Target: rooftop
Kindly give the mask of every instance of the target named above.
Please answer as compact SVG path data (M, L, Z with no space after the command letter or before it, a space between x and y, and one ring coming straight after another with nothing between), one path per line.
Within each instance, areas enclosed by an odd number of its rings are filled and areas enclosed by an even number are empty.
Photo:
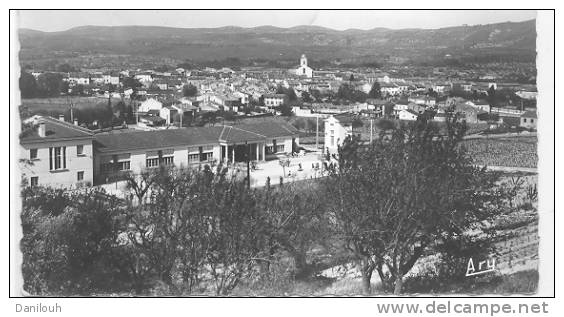
M537 114L536 111L527 111L521 115L521 117L530 118L535 118L535 119L537 118Z
M92 138L94 134L92 131L72 124L49 117L42 117L37 120L38 123L45 123L45 137L40 137L38 133L38 125L36 125L31 128L24 131L20 134L20 142L21 144L45 141L55 141L75 139L85 139Z
M216 144L220 142L230 143L229 144L260 141L272 138L297 135L297 130L291 125L268 122L261 123L235 126L194 127L188 128L151 131L141 131L117 133L112 134L108 133L96 134L94 143L97 151L102 152L128 151L161 148L167 148L183 146L194 146L212 144Z

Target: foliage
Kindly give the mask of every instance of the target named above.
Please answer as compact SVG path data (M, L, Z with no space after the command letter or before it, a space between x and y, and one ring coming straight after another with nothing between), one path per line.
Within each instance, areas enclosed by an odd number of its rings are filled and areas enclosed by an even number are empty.
M440 134L436 126L425 121L418 121L408 125L403 125L390 135L383 134L368 147L360 145L358 137L348 137L339 151L339 164L328 183L329 196L334 198L332 212L336 220L337 229L344 238L346 247L359 262L365 285L365 292L370 293L370 277L376 269L384 285L393 286L396 294L401 292L403 277L424 253L436 247L437 243L455 236L464 235L469 228L473 228L485 220L492 219L499 211L491 206L501 199L491 192L498 176L474 167L470 158L456 145L461 141L465 131L464 123L449 122L446 135ZM389 276L384 274L384 267L389 271Z
M336 96L337 98L349 101L358 102L365 102L367 98L367 94L359 90L356 90L353 85L352 85L348 83L343 83L339 88Z
M198 94L198 90L197 87L191 84L188 84L183 86L182 91L184 97L192 97L197 95Z
M63 80L63 76L58 73L44 73L39 75L36 80L33 75L26 72L22 72L19 82L22 98L47 97L53 97L58 96L62 93L67 93L68 87L68 83Z
M111 260L117 258L113 251L113 246L116 240L116 216L118 212L117 201L107 197L103 191L98 189L90 189L79 192L63 194L66 207L60 211L61 192L39 187L25 189L22 214L23 238L21 242L23 257L22 271L24 279L24 288L31 293L39 295L54 294L78 294L92 291L112 289L119 286L119 273L112 265ZM50 210L49 206L60 206ZM41 201L36 200L43 196Z
M285 250L294 261L294 276L301 278L310 276L315 266L307 261L307 252L311 250L314 245L324 245L330 235L328 220L324 215L326 207L323 194L315 184L310 183L297 185L295 183L275 188L268 186L258 193L259 208L265 215L268 228L268 255L267 262L273 261L277 250Z
M21 97L24 98L31 98L36 97L37 93L38 95L38 90L36 80L34 76L24 71L24 72L21 73L21 76L19 80L19 86L21 93Z
M380 85L378 81L375 81L368 95L368 98L380 99L382 98L381 89Z

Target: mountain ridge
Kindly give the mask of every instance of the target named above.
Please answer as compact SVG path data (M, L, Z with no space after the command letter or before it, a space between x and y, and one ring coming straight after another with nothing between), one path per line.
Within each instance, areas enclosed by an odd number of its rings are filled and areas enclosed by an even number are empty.
M469 26L465 25L434 29L390 29L384 28L336 30L320 26L302 25L284 28L267 25L247 28L235 26L226 26L215 28L183 28L159 26L140 26L136 25L118 26L78 26L65 31L47 32L29 29L18 29L22 51L20 57L24 60L59 54L109 54L139 56L155 56L165 58L198 60L221 59L230 57L243 58L287 59L303 53L310 54L320 59L366 59L372 56L397 56L403 58L412 58L418 55L438 56L448 54L522 54L534 55L536 42L535 19L519 22L507 22Z

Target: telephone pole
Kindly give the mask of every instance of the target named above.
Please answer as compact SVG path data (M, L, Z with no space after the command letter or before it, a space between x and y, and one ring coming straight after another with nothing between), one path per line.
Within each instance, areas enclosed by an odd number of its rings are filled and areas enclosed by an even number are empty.
M320 149L319 148L318 142L319 132L319 114L316 114L316 150Z
M247 186L250 190L250 146L247 141L245 141L246 149L246 154L247 172Z
M370 143L372 143L373 139L373 118L370 118Z

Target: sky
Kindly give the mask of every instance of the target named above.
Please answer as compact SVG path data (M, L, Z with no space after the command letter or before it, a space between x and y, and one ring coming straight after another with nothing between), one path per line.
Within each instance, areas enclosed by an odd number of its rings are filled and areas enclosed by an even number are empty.
M56 31L63 31L74 27L88 25L114 26L123 25L145 25L190 28L200 28L229 26L252 27L266 25L271 25L279 27L290 27L298 25L315 25L340 30L355 28L364 30L379 27L395 29L414 28L432 29L451 26L485 24L511 21L515 22L528 20L536 18L536 11L526 10L451 10L425 11L421 10L407 11L368 10L348 11L327 10L309 11L295 11L285 10L279 11L219 10L215 11L157 10L129 10L125 11L105 10L68 10L23 10L18 12L17 18L19 27L51 32Z

